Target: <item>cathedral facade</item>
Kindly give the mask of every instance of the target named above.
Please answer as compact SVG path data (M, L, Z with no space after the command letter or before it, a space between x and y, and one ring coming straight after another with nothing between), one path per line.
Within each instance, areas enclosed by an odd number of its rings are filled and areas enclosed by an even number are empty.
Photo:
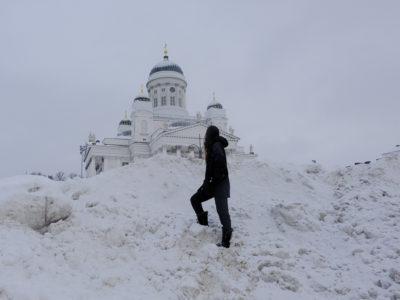
M217 102L214 95L203 116L199 113L195 116L189 116L186 107L187 101L186 96L187 82L183 72L179 65L169 60L168 53L165 48L163 60L155 65L150 72L146 86L147 96L143 91L143 86L140 94L133 101L130 117L125 114L125 118L119 122L117 136L103 139L102 143L95 138L94 134L89 134L89 141L81 148L82 162L87 178L107 170L133 163L136 157L149 157L160 152L189 157L201 157L203 140L207 126L214 125L218 127L221 135L227 139L229 144L226 150L227 154L244 157L254 157L252 146L249 154L245 154L242 148L238 146L239 137L235 136L233 129L228 127L226 112L221 103Z

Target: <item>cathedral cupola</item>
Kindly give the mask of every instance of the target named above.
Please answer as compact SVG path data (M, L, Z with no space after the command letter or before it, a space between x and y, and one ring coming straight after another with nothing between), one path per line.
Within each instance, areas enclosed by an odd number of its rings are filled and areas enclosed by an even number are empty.
M184 118L188 116L188 113L186 109L186 91L187 83L181 67L169 59L166 43L164 49L164 56L162 61L158 63L151 69L146 87L153 109L154 115L159 117L174 118Z
M143 85L141 85L140 94L135 97L133 102L132 109L132 113L136 111L147 111L152 112L152 107L150 98L148 97L144 94ZM133 114L131 117L133 118Z
M227 123L226 112L221 103L220 103L216 100L215 93L213 93L213 97L212 101L207 107L206 114L205 112L206 121L209 125L213 125L217 126L220 130L225 131L227 131Z
M149 134L153 132L153 111L152 104L149 97L145 96L143 89L143 85L141 85L140 95L136 96L133 102L132 109L131 117L132 123L131 128L133 141L138 142L149 142Z
M222 109L223 109L222 105L219 103L212 103L207 106L207 110L211 108Z
M167 48L167 46L165 43L164 49L165 47L163 60L155 65L151 70L149 76L149 78L151 78L153 74L160 72L172 72L180 74L180 75L174 74L180 78L184 76L183 72L180 66L177 64L169 60Z
M215 93L213 93L213 99L211 103L207 106L207 110L209 110L211 108L219 109L223 109L223 108L222 104L216 101Z
M123 120L120 121L118 128L118 136L131 136L131 126L132 124L130 119L128 119L127 113L125 110L125 115Z
M149 102L150 100L150 98L144 95L143 87L143 83L141 86L140 94L135 97L134 101L140 101Z

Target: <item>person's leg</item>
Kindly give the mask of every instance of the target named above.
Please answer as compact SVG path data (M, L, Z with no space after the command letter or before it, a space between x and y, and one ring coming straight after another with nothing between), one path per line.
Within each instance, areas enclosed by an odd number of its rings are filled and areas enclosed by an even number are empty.
M210 198L205 197L205 196L202 192L198 191L191 197L191 203L194 210L197 215L204 213L204 211L201 203L210 199Z
M216 197L218 196L215 197L216 209L218 214L222 225L225 230L231 230L231 221L228 206L228 202L227 197Z
M215 197L216 208L222 225L222 238L221 243L216 244L218 247L222 247L229 248L230 246L230 241L232 234L231 221L229 213L227 197Z
M212 197L210 197L206 195L201 191L196 192L191 198L191 203L194 210L197 216L198 222L201 225L208 226L208 212L205 212L202 207L201 203L210 199Z

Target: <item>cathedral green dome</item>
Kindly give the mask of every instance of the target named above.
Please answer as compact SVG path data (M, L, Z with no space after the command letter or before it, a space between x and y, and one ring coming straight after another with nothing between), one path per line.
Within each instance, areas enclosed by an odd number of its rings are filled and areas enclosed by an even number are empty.
M145 96L144 94L143 87L143 83L141 86L140 94L135 97L134 101L140 101L149 102L150 100L150 98Z
M207 110L211 108L223 109L223 107L220 103L216 102L214 103L212 103L207 106Z
M127 120L121 120L119 124L120 125L129 125L130 126L131 125L131 121L126 119Z
M164 57L163 61L160 62L155 65L151 70L149 76L150 76L155 73L163 71L171 71L179 73L183 75L184 75L182 70L180 67L180 66L173 62L168 59L168 56L164 56Z
M207 106L207 110L211 108L222 109L223 109L223 107L221 103L217 102L215 97L215 93L213 93L213 99L211 103Z
M135 97L134 101L149 101L151 100L147 97L143 95L137 95L139 96Z

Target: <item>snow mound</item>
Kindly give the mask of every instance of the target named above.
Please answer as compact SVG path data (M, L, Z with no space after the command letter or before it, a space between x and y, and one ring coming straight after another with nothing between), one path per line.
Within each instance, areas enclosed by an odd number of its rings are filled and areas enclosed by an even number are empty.
M313 216L308 212L307 205L300 203L292 203L294 204L287 205L279 204L272 207L271 212L272 216L277 223L278 228L285 232L285 225L289 226L303 232L310 231L315 231L318 227L316 223L312 220Z
M258 161L229 161L232 197L228 200L234 230L230 249L220 249L215 244L221 240L221 228L213 200L204 203L204 207L209 213L209 227L198 225L189 200L201 183L205 167L202 161L162 155L148 159L136 160L134 164L110 171L89 179L76 179L65 182L55 182L36 176L21 176L0 180L0 266L0 298L13 299L397 299L399 295L400 253L399 233L400 211L400 161L398 157L390 157L368 165L360 165L326 173L319 164L304 166L276 165Z
M72 209L71 203L64 197L59 195L53 196L47 191L41 191L42 187L52 183L45 179L32 177L30 182L29 178L13 178L13 183L6 180L0 185L0 190L6 191L0 197L0 219L3 221L14 221L27 226L35 230L44 231L51 224L66 219L71 215Z

